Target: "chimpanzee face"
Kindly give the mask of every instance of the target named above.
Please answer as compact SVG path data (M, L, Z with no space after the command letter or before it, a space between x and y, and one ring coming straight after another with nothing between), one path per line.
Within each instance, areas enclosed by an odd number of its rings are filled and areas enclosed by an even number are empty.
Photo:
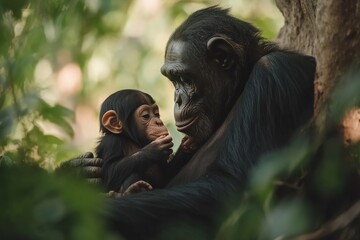
M130 89L123 89L112 94L103 102L100 113L100 119L101 131L107 134L113 134L125 136L140 147L143 147L161 136L168 135L168 131L160 118L159 108L151 96L138 90Z
M136 127L138 132L138 137L139 135L141 139L146 139L150 141L152 141L159 137L163 135L167 135L168 134L168 130L167 129L160 118L160 113L157 104L147 105L149 104L145 104L140 106L135 110L134 115L134 119L136 123Z
M173 84L175 88L174 99L174 114L177 130L186 134L197 142L202 142L208 139L211 134L216 130L218 123L223 121L226 114L225 110L229 89L233 91L229 86L231 79L229 73L220 66L208 52L201 53L189 43L179 40L169 41L165 57L165 62L161 69L162 74L168 78Z

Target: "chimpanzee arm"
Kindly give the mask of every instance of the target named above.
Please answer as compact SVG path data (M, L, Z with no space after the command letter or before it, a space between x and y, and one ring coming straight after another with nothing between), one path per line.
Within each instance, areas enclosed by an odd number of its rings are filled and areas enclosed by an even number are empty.
M213 224L212 220L218 212L221 203L229 197L230 192L234 192L234 189L239 188L239 184L233 178L219 174L213 175L188 184L165 189L159 189L149 192L145 192L117 199L109 199L110 209L105 213L109 220L111 228L123 235L128 239L149 239L159 232L172 224L180 223L195 224L199 227L211 227ZM211 230L216 229L209 229L209 235Z
M101 185L103 181L102 177L103 177L102 171L103 159L99 158L94 158L93 153L87 152L77 157L69 160L62 163L59 167L55 169L55 173L60 174L67 174L71 173L77 176L87 177L86 178L88 182L97 185Z
M164 160L165 156L169 154L168 150L159 150L155 144L150 143L139 151L129 156L125 157L120 160L115 157L108 160L103 164L104 182L107 190L119 191L125 180L129 178L132 174L136 173L140 174L153 164L160 161Z
M182 169L184 165L186 165L195 153L196 152L185 152L180 146L179 148L171 159L167 164L162 165L163 168L164 180L167 183Z
M222 125L228 125L224 134L226 139L216 146L220 154L217 157L219 164L226 164L233 167L226 169L234 176L240 176L245 179L247 178L251 168L256 165L261 155L280 148L288 143L291 138L298 132L300 127L307 123L313 115L313 83L316 65L315 59L313 57L285 51L276 51L262 57L255 65L243 92L239 98L233 109L232 116L228 116L226 120L232 120Z

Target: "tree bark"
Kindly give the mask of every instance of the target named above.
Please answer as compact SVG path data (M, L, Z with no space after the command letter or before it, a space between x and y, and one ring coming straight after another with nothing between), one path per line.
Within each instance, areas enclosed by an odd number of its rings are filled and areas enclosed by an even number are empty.
M321 131L327 119L329 111L329 104L325 104L330 94L343 75L352 67L360 69L360 0L276 0L276 4L282 13L285 19L285 23L278 35L277 41L280 46L289 49L295 50L302 53L314 56L317 62L317 66L314 89L315 95L315 102L314 107L315 113L315 117L314 121L317 128ZM353 131L360 131L359 123L360 119L359 113L355 110L348 114L351 120L346 120L346 129L353 129Z
M328 100L334 88L344 80L343 76L351 69L356 69L359 73L360 69L360 0L276 0L276 4L282 13L285 19L285 23L278 34L277 43L282 47L302 53L314 56L317 62L314 87L314 107L315 113L313 122L319 134L323 134L332 109L331 106L337 99L332 102ZM349 216L344 214L327 223L316 231L299 237L298 239L328 239L332 237L331 239L359 239L359 225L349 226ZM344 143L345 145L360 141L360 108L354 108L349 110L345 116L340 130L343 130ZM359 200L356 205L357 209L356 214L352 219L359 219ZM353 207L346 213L353 214ZM352 81L360 81L360 79L353 78Z
M293 50L309 55L314 55L314 45L315 37L314 39L315 27L315 19L316 1L300 0L277 0L276 2L277 6L282 13L284 17L285 22L278 35L277 40L280 46L284 48Z

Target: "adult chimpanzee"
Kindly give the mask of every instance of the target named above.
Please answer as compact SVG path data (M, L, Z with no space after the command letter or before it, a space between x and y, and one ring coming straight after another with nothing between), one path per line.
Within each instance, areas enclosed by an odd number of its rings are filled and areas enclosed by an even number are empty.
M164 189L141 193L112 201L112 206L110 220L114 229L129 237L156 236L162 230L176 221L185 220L210 227L207 233L211 234L216 230L214 216L223 201L233 194L241 192L252 167L257 164L260 156L284 145L301 125L312 116L313 96L313 82L315 67L314 58L283 50L261 38L258 30L251 25L229 15L227 10L211 7L191 14L188 19L177 28L170 38L166 48L165 63L161 69L162 73L171 80L175 88L175 102L174 113L178 130L187 134L186 144L200 146L195 154Z
M104 160L103 168L103 179L107 191L113 190L122 194L122 195L152 189L152 187L161 187L165 180L165 173L163 173L167 165L167 160L172 152L171 147L173 146L172 139L162 121L160 117L159 109L153 98L150 95L140 91L131 89L126 89L111 94L102 104L100 111L100 130L103 134L96 149L96 156Z

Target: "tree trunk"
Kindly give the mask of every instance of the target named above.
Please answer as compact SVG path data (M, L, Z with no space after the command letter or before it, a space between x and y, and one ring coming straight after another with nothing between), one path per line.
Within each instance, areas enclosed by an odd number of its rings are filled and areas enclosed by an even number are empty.
M277 40L278 44L283 47L314 56L317 62L317 68L315 78L315 103L314 107L315 111L315 123L317 128L321 131L327 119L329 108L328 104L324 104L335 85L340 81L342 76L352 67L359 69L360 65L360 0L276 0L276 4L284 16L285 20L285 24L280 31ZM343 125L345 130L352 130L343 135L352 137L345 140L349 141L355 141L360 139L355 137L360 135L360 117L359 110L355 109L349 113Z
M295 50L302 53L314 56L317 62L314 89L315 99L314 108L315 112L314 119L314 123L316 128L320 134L324 132L324 128L328 120L332 102L327 101L335 86L342 81L342 77L351 69L356 69L360 72L360 0L276 0L276 4L282 13L285 19L285 23L278 35L277 41L280 46L291 50ZM350 143L360 141L360 108L354 108L346 114L342 124L343 136L346 143ZM315 232L300 237L297 239L327 239L335 230L344 229L343 225L349 217L343 218L341 214L339 217L334 220L329 222ZM339 239L358 239L359 236L351 230L357 229L356 228L350 228L341 232ZM352 207L356 206L357 212L350 209L349 214L356 212L354 219L359 219L360 213L360 200ZM360 81L360 79L353 78L352 81ZM359 191L359 189L354 189L354 191Z

